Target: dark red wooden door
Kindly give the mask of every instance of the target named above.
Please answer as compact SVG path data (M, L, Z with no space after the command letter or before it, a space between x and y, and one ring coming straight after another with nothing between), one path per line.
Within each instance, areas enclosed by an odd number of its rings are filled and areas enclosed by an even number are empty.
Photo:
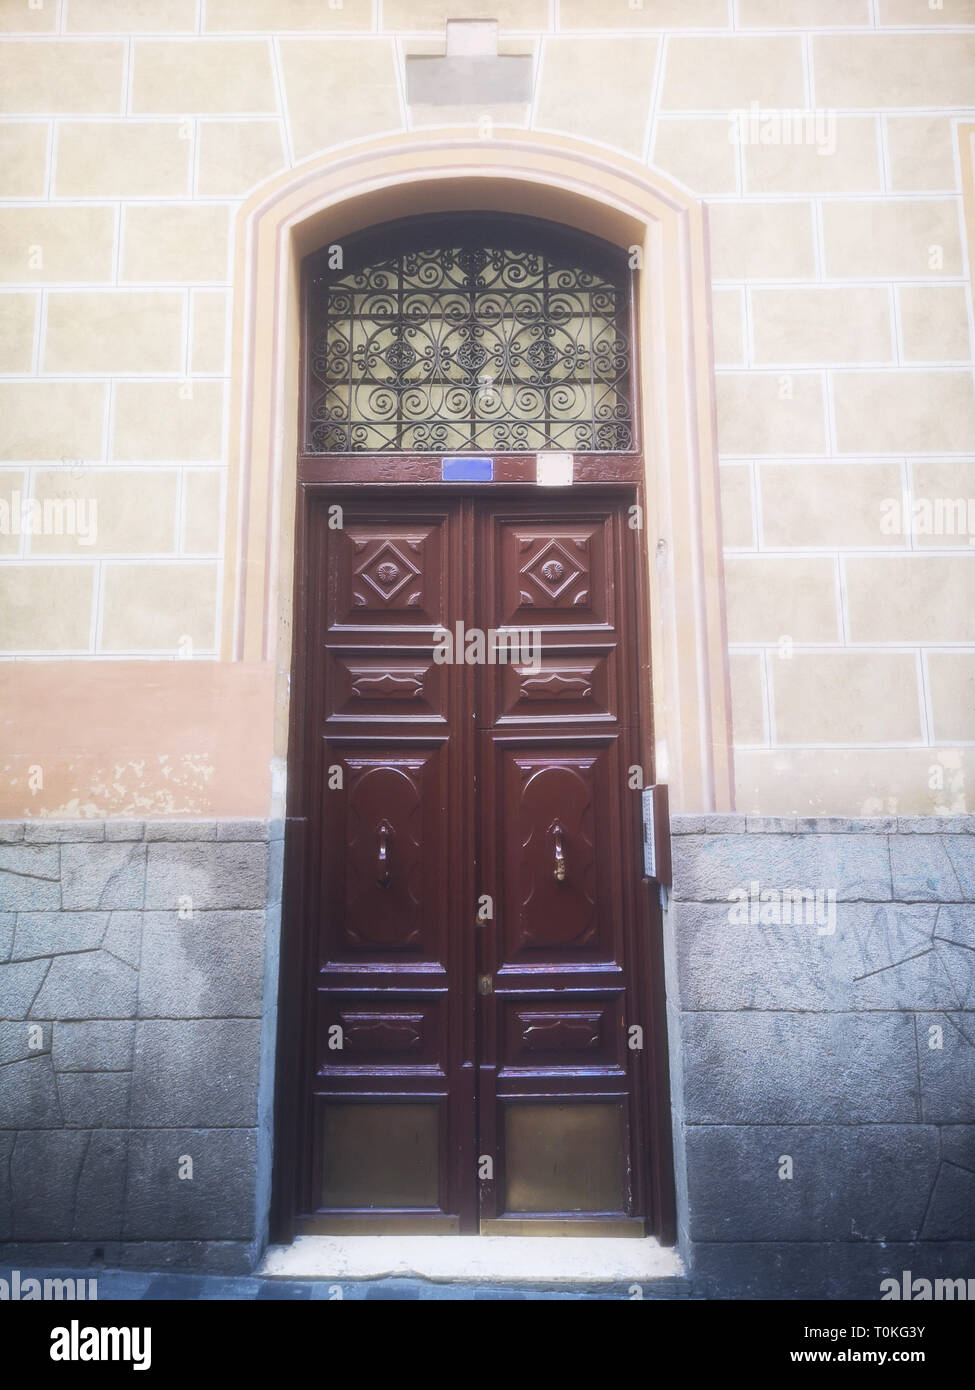
M523 1223L571 1222L579 1229L641 1230L648 1214L656 994L651 988L650 895L640 892L639 797L629 772L637 764L648 777L649 733L640 722L636 540L621 501L582 494L531 500L362 498L309 502L304 771L309 790L302 915L305 925L303 1078L300 1086L297 1203L305 1229L523 1230Z

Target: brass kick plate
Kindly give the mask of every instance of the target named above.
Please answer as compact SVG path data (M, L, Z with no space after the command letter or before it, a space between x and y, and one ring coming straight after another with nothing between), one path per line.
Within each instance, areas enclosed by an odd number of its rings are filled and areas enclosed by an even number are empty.
M617 1218L568 1220L546 1219L497 1218L493 1219L482 1219L479 1224L480 1235L501 1236L591 1237L644 1238L646 1234L643 1220L633 1218Z

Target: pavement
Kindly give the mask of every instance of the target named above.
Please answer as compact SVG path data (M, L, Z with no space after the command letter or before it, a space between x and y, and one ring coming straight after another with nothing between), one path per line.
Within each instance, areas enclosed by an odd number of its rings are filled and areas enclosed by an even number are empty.
M20 1268L21 1283L29 1277L89 1280L96 1278L98 1301L290 1300L295 1301L542 1301L690 1299L691 1287L687 1278L657 1279L641 1283L580 1282L552 1284L467 1282L455 1279L440 1281L412 1278L358 1279L329 1280L325 1278L297 1279L88 1268L84 1270Z

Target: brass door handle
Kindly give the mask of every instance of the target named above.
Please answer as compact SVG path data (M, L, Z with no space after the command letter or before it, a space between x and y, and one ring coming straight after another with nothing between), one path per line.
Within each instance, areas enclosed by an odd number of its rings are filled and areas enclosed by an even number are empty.
M378 884L384 888L388 888L391 880L390 865L389 832L391 827L385 820L380 823L378 831L378 857L379 873L377 877Z
M566 862L563 844L563 831L560 823L556 822L554 829L554 848L555 858L554 877L559 882L564 882L566 875Z

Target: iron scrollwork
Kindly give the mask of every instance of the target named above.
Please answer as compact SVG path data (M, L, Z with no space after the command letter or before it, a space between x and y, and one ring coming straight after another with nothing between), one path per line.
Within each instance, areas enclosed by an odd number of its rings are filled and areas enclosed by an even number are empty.
M306 446L311 453L487 451L621 451L633 448L628 274L581 266L557 249L514 249L498 237L476 243L446 231L437 245L410 245L344 269L319 271L310 283Z

